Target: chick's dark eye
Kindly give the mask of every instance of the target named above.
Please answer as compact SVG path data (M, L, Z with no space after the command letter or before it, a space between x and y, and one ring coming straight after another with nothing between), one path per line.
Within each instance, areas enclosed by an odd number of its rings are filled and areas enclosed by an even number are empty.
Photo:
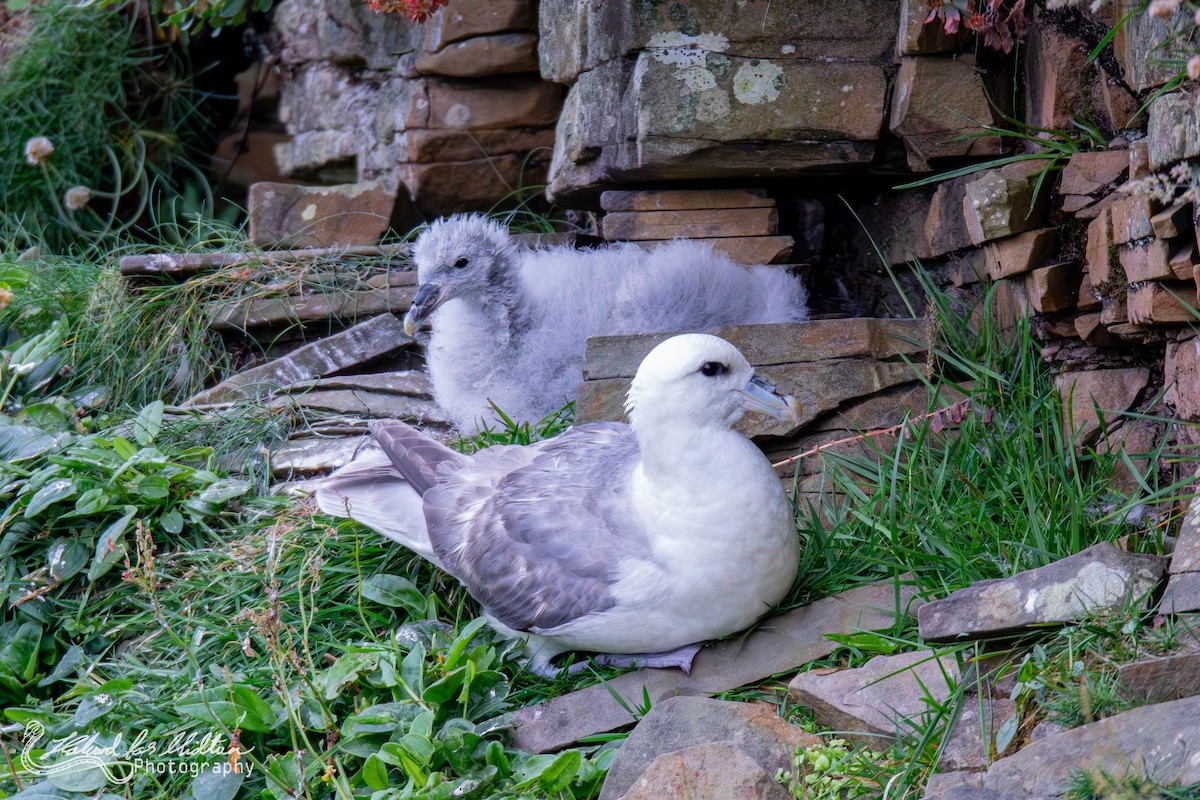
M453 266L456 268L462 268L467 266L470 262L468 258L463 257L455 261Z
M720 362L706 362L701 367L699 372L708 377L720 376L728 373L728 367L724 364Z

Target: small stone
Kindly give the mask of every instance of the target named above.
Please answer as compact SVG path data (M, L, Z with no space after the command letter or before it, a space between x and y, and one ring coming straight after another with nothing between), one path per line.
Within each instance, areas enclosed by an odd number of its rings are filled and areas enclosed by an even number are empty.
M1125 245L1118 248L1118 259L1130 284L1141 281L1166 280L1176 279L1175 271L1171 264L1171 255L1169 243L1162 239L1149 238L1137 243Z
M1200 339L1191 339L1186 341L1167 343L1164 369L1165 401L1174 408L1175 415L1178 419L1190 422L1200 422Z
M426 35L425 43L427 51L439 51L449 44L469 38L514 31L534 31L537 26L537 3L526 0L451 0L446 7L435 14L422 26Z
M992 698L981 698L976 692L967 692L961 703L959 714L943 741L941 757L937 765L942 771L979 770L991 764L997 734L1006 721L1016 714L1016 704L1008 697Z
M1155 235L1151 222L1152 208L1148 198L1141 196L1131 196L1115 201L1110 210L1112 222L1112 242L1118 245Z
M1101 307L1101 302L1092 284L1091 277L1089 272L1084 272L1082 276L1078 293L1078 299L1077 310L1080 312L1087 312L1098 311Z
M1129 171L1128 178L1133 181L1148 177L1152 174L1149 151L1149 142L1145 139L1141 139L1130 144L1128 152L1129 164Z
M601 222L603 236L607 241L752 236L774 236L778 229L778 211L773 208L749 208L745 209L721 209L629 212L612 212L605 215Z
M1149 382L1149 371L1143 367L1095 370L1062 374L1055 379L1055 386L1062 399L1064 412L1071 416L1071 428L1075 433L1078 443L1083 444L1090 442L1100 429L1098 410L1109 420L1116 414L1129 410Z
M1088 225L1086 251L1086 264L1094 286L1103 296L1114 297L1124 295L1127 280L1112 242L1111 214L1106 210Z
M546 161L535 153L530 155L508 154L466 161L451 161L425 164L403 163L396 165L396 173L410 192L414 203L422 214L431 217L474 210L485 211L512 193L513 187L535 184L545 180Z
M1077 153L1071 156L1061 174L1058 190L1061 195L1093 195L1113 189L1128 174L1129 164L1129 154L1120 150L1109 150Z
M650 211L774 207L776 202L763 189L686 189L682 190L612 190L603 192L600 197L601 208L606 212L625 211Z
M513 73L538 72L537 33L525 32L473 37L447 46L438 51L421 53L415 60L414 68L418 74L470 78Z
M184 407L260 397L286 386L339 373L407 347L413 340L405 334L401 321L393 314L384 314L357 325L342 332L301 347L284 357L243 372L188 400Z
M1116 299L1102 298L1102 307L1100 315L1100 322L1106 326L1111 326L1127 322L1127 311L1126 296Z
M273 477L278 481L282 481L329 473L355 459L370 453L383 453L372 434L337 438L322 437L290 440L272 449L270 460Z
M999 155L1000 145L998 137L969 135L980 130L979 124L991 120L991 107L975 69L974 56L965 55L952 59L928 56L902 57L894 91L889 129L904 141L911 165L918 169L929 170L928 162L933 159L952 157Z
M1158 324L1177 324L1197 322L1200 318L1191 303L1195 298L1194 283L1186 282L1147 282L1130 285L1127 304L1129 321L1133 324L1143 325Z
M279 411L298 408L341 414L348 414L375 419L394 419L423 424L429 424L449 428L453 423L442 408L431 400L413 398L398 394L377 392L355 388L335 390L312 390L299 394L282 395L271 400L268 407Z
M1097 454L1124 453L1129 459L1120 458L1116 461L1110 483L1115 490L1130 498L1137 497L1142 491L1141 486L1151 467L1150 454L1154 453L1164 428L1163 424L1148 420L1124 420L1118 423L1114 429L1106 433L1096 445Z
M916 256L921 257L936 257L953 251L970 247L973 243L967 227L963 223L963 210L967 184L975 176L965 176L940 183L928 204L924 233L928 248L924 253L917 251ZM906 259L912 255L905 254Z
M1173 206L1151 217L1150 222L1154 235L1162 239L1167 239L1186 234L1191 235L1194 239L1192 216L1192 204L1186 203Z
M501 76L493 78L464 81L453 81L428 78L429 127L465 130L542 127L556 124L562 105L562 87L543 81L538 76Z
M1014 237L989 243L984 246L984 257L988 275L994 280L1026 272L1043 263L1052 254L1058 243L1057 228L1046 228L1021 234Z
M728 798L732 800L787 800L790 796L781 784L774 780L774 773L763 769L741 748L731 742L715 742L690 747L659 755L620 800L658 800L669 797Z
M1190 649L1185 651L1158 657L1144 658L1121 665L1117 668L1117 684L1123 696L1139 704L1160 703L1200 695L1200 650Z
M294 248L346 246L375 244L387 229L397 210L398 194L378 183L315 187L287 184L262 182L251 185L248 199L250 240L258 246L281 246Z
M1032 308L1038 313L1049 313L1074 308L1076 304L1080 284L1078 264L1067 262L1035 269L1027 274L1025 280L1025 291Z
M1186 786L1200 781L1200 696L1137 708L1042 739L1023 748L1014 755L998 760L983 775L983 786L999 791L1043 797L1059 797L1065 794L1070 777L1078 771L1102 771L1116 778L1128 775L1148 776Z
M369 290L316 292L303 295L279 297L260 297L231 301L215 301L209 305L209 328L216 332L234 334L260 333L264 330L279 330L306 323L336 321L353 322L364 318L393 313L404 313L409 307L416 290L412 285Z
M777 769L792 769L790 757L795 750L821 744L820 738L780 719L774 707L761 704L724 701L702 697L669 697L654 705L625 740L608 770L599 800L611 800L621 797L638 783L640 777L660 755L696 746L719 742L735 746L757 766L773 775ZM728 796L700 794L707 797ZM658 796L678 796L670 793Z
M479 130L471 131L417 129L405 131L397 135L398 151L402 161L421 163L469 161L502 155L523 154L536 150L552 147L555 139L551 128L516 129Z
M1005 633L1044 623L1073 621L1100 610L1121 609L1129 602L1140 599L1142 604L1163 575L1165 564L1162 558L1126 553L1110 543L1104 542L1046 566L1021 572L1009 578L983 581L922 606L918 613L920 635L927 642L955 641Z
M958 666L953 658L938 658L926 650L894 656L876 656L861 667L853 669L820 669L803 672L789 683L789 695L793 702L811 708L818 724L831 727L849 739L875 746L883 737L903 736L908 731L906 721L928 711L930 702L942 703L949 697L958 681Z
M1021 161L975 176L967 183L962 204L966 227L973 243L978 244L1030 230L1041 224L1046 215L1052 180L1039 180L1045 175L1046 165L1033 161Z
M1074 323L1078 336L1086 344L1093 347L1111 347L1118 344L1119 340L1109 332L1101 320L1101 313L1087 313L1075 317Z

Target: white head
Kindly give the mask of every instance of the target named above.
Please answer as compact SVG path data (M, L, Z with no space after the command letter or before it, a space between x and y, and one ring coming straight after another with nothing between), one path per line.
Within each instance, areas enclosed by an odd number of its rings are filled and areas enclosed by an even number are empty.
M453 216L437 220L417 239L414 248L414 261L417 267L419 288L405 319L405 330L411 334L441 305L451 299L481 296L489 290L500 287L513 262L517 249L504 226L479 214Z
M799 419L799 409L794 398L779 396L772 386L758 379L748 361L732 344L721 338L706 334L683 334L668 339L657 346L644 358L632 382L625 404L632 428L675 426L731 428L748 409L762 411L777 417Z

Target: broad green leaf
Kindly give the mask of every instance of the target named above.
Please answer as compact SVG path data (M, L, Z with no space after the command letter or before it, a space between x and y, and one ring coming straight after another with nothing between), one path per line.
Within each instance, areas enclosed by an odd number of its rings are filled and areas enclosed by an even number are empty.
M997 755L1002 755L1008 748L1011 744L1018 730L1020 721L1020 714L1014 714L1005 721L997 732L995 746Z
M155 401L144 407L132 423L133 436L138 443L144 446L150 446L157 438L162 428L164 405L163 401Z
M318 681L324 690L324 699L332 700L339 696L343 687L348 684L357 680L363 672L373 670L377 665L378 654L366 652L351 652L342 656L319 677Z
M123 437L115 436L109 442L116 453L123 459L128 460L133 458L137 455L138 450L133 444Z
M244 767L240 771L235 771L226 763L218 763L212 767L199 772L191 783L187 797L197 800L233 800L246 776L246 771Z
M411 699L419 700L424 691L424 673L426 652L423 646L418 644L406 655L401 664L401 680L404 685L411 693Z
M121 561L126 552L126 548L122 540L129 524L136 513L136 508L127 505L125 515L107 527L100 536L96 546L95 556L87 575L89 581L94 581L105 574L116 564Z
M164 532L171 534L177 534L181 533L183 529L184 521L182 514L176 509L172 509L162 515L159 521L159 525Z
M38 661L38 650L42 636L42 627L35 622L27 622L20 625L14 634L0 648L0 674L6 673L22 683L30 681L36 672Z
M433 706L441 706L458 693L462 687L466 676L466 667L461 667L447 674L437 681L427 687L422 696L424 702Z
M382 733L392 733L404 723L410 722L421 710L417 704L409 702L392 702L372 705L347 718L342 727L342 741L355 736Z
M228 687L216 687L188 694L175 703L175 710L179 713L211 723L258 732L267 732L274 728L275 715L270 706L247 684L233 684Z
M249 482L230 478L218 480L205 487L202 491L191 497L185 503L186 507L206 516L215 516L223 511L228 502L249 492L252 487ZM196 475L202 474L198 471Z
M419 615L424 612L426 605L426 598L410 581L400 576L384 573L373 576L362 582L361 589L363 596L371 600L390 607L402 607L411 615Z
M80 516L95 515L105 510L110 502L110 497L103 487L96 487L83 492L76 501L74 514Z
M111 711L116 705L117 698L105 692L98 692L84 697L77 706L74 718L74 724L77 729L84 730L90 723Z
M80 572L86 564L90 555L90 548L77 539L59 538L51 545L47 552L47 559L50 576L54 581L61 582L67 580Z
M365 760L362 770L362 776L364 781L372 790L379 791L387 788L389 784L387 772L387 765L376 755L372 755Z
M39 489L28 502L24 512L25 518L33 518L52 505L73 497L77 492L77 484L70 478L60 478L51 481Z
M82 666L84 662L84 654L82 648L77 645L72 645L64 654L52 672L38 682L37 687L44 687L50 684L68 677L76 672L78 667Z
M461 659L467 647L480 629L486 624L486 619L481 617L473 620L466 625L454 641L445 656L444 666L445 670L452 670L459 666Z
M71 427L71 413L73 409L68 410L58 403L54 402L44 402L29 405L25 407L15 417L17 424L30 424L44 430L52 430L65 431Z
M24 789L16 794L11 796L8 800L66 800L71 797L69 793L54 786L48 780L30 785L26 785Z
M539 782L544 790L551 794L567 791L576 778L581 762L581 755L579 750L567 750L558 755L552 763L542 771L538 778Z
M137 478L132 485L132 491L140 498L150 500L160 500L168 498L170 494L170 480L160 475L148 475Z
M304 788L304 778L301 760L298 752L281 755L272 755L267 758L264 766L267 779L266 785L267 791L275 800L291 800L305 795Z
M52 435L34 427L11 425L0 425L0 461L19 462L47 453L57 447L62 437Z

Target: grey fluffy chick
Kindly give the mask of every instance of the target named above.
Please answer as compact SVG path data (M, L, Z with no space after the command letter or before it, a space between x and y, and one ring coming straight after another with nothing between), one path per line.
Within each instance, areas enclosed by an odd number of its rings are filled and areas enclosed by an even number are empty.
M800 321L808 318L807 293L799 279L779 267L738 265L723 254L698 241L677 240L648 251L634 244L617 244L592 251L563 247L533 250L520 249L503 226L480 215L457 215L434 222L417 240L414 252L420 286L405 320L406 329L414 333L428 318L433 328L426 355L436 399L464 433L472 434L495 420L491 402L517 421L536 421L572 400L582 377L585 341L589 336L693 330L731 324Z

